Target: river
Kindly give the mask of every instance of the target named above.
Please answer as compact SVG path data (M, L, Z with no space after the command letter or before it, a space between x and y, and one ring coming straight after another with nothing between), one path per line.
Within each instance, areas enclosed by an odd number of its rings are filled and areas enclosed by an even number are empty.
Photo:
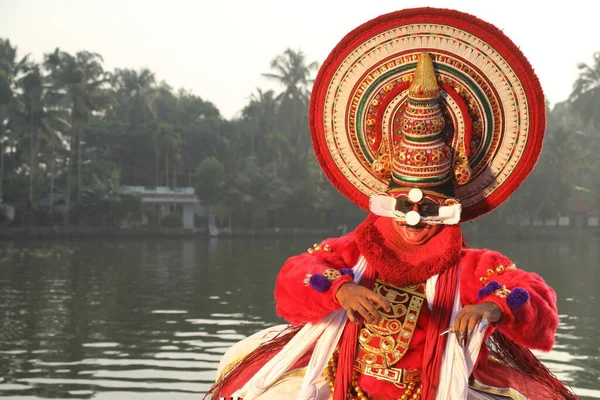
M307 250L314 238L279 239L93 240L0 243L0 397L24 400L45 398L113 400L122 399L198 399L210 387L219 358L231 344L267 326L281 323L274 310L273 290L276 273L286 257ZM557 292L561 322L553 351L539 355L546 365L561 379L570 384L583 399L600 399L600 297L598 286L600 279L600 237L583 239L501 241L470 238L470 246L492 248L508 255L521 268L540 273Z

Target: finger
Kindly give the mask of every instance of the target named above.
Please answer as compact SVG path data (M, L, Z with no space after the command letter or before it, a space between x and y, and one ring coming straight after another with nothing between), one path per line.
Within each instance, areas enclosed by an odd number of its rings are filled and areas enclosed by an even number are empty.
M488 325L491 314L489 311L485 311L487 312L484 312L480 325L479 330L480 333L483 332L487 325Z
M463 348L465 344L465 340L467 336L467 329L469 325L469 319L471 316L471 314L467 312L461 312L461 317L459 323L454 322L454 326L456 327L457 333L458 344Z
M488 324L488 319L484 318L483 318L480 325L479 331L480 333L484 331L484 330Z
M369 300L370 300L378 305L382 308L387 312L391 312L391 305L387 299L386 299L382 296L376 293L372 292L370 292Z
M460 331L460 327L461 321L463 318L465 314L464 309L457 314L453 322L453 324L451 328L450 327L451 331L452 332L456 333Z
M455 318L452 325L449 330L453 333L455 334L453 335L459 346L462 346L461 341L462 343L462 334L460 331L460 326L463 314L465 313L461 311Z
M349 320L354 323L358 323L358 321L355 316L353 310L346 310L346 314L347 314Z
M375 321L379 321L381 317L380 313L372 302L367 299L358 299L361 304L367 311L375 320Z
M460 332L461 331L456 331L454 336L459 346L463 347L463 343L462 345L464 338L464 333Z
M363 318L363 319L369 323L373 323L377 322L375 319L362 304L359 303L356 307L355 309Z
M461 312L459 312L455 317L453 323L450 327L449 330L451 333L456 333L459 322L460 324Z
M462 315L461 316L459 325L457 327L456 321L455 324L454 324L458 331L464 334L466 334L470 317L471 317L471 313L469 312L464 312L466 313L461 313Z
M501 308L494 303L489 303L492 308L493 309L488 309L489 314L489 318L488 319L490 322L497 323L501 320L502 316L502 312Z
M468 321L467 334L465 340L465 345L468 344L468 343L471 338L476 325L480 321L481 317L481 316L476 314L472 314Z
M481 316L477 314L472 314L468 321L467 327L467 331L473 331L478 322L481 320Z

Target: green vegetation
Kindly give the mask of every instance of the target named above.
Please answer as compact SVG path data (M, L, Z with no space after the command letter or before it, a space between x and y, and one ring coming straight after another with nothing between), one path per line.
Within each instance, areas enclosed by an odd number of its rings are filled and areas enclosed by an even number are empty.
M592 66L582 63L577 65L580 72L578 79L574 82L572 93L568 99L547 109L547 129L542 153L534 170L529 177L514 195L496 211L478 221L479 224L497 224L512 219L527 221L553 219L559 216L572 216L575 212L587 217L588 213L597 215L600 210L600 179L598 175L600 168L600 51L593 55L594 62ZM585 222L570 221L585 226Z
M152 71L123 69L105 71L101 55L85 51L69 54L58 49L44 55L43 62L35 63L28 57L20 57L9 40L0 39L0 192L3 202L17 207L14 225L51 225L118 226L124 219L140 216L139 198L119 193L120 185L153 186L193 186L206 206L214 211L218 225L236 228L293 227L332 227L359 222L365 215L336 191L324 177L313 154L308 127L307 113L311 84L318 66L308 61L302 52L288 49L273 59L270 71L263 75L280 85L280 92L257 89L236 119L226 120L212 103L190 92L174 89L164 82L157 82ZM549 114L549 128L542 157L532 176L519 191L493 218L499 221L510 215L522 215L531 219L553 217L567 212L567 200L576 192L595 204L600 204L600 180L594 175L600 166L600 144L597 133L600 98L600 56L598 52L593 66L582 65L570 99L553 107ZM175 224L175 216L168 216L159 221L156 215L145 215L152 224Z

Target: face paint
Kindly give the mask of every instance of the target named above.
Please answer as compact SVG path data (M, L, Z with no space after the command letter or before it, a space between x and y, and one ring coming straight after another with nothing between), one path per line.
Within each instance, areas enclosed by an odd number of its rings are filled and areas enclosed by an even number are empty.
M461 208L460 204L457 200L435 192L426 191L416 188L411 189L398 189L385 194L379 194L371 196L370 203L370 211L377 215L393 218L400 223L415 226L420 223L431 225L445 224L450 225L457 224L460 220L460 214Z
M433 225L419 224L415 226L411 226L391 219L388 222L392 224L392 228L404 242L413 245L421 245L428 242L442 230L444 225L439 224L437 225Z

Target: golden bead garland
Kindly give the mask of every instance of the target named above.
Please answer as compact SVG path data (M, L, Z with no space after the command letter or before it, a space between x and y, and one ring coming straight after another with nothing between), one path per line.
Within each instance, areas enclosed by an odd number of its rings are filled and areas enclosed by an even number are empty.
M338 351L336 350L328 362L328 364L324 372L326 381L330 387L332 393L334 392L335 376L336 376L337 368L337 363Z

